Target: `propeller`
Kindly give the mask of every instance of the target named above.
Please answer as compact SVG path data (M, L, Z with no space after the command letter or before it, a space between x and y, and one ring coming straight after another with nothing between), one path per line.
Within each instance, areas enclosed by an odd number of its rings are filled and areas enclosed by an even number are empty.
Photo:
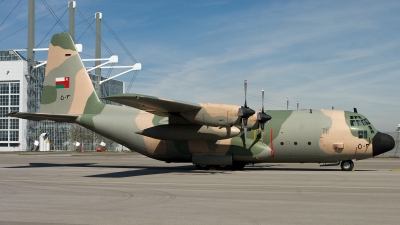
M261 132L261 139L262 137L265 123L271 119L272 119L272 117L264 112L264 91L262 88L262 108L261 113L260 111L257 115L257 119L259 127L262 131Z
M244 141L246 144L247 126L248 118L256 113L255 112L255 111L247 106L247 80L244 80L245 99L245 101L244 106L241 106L238 111L238 114L241 120L242 127L244 132Z

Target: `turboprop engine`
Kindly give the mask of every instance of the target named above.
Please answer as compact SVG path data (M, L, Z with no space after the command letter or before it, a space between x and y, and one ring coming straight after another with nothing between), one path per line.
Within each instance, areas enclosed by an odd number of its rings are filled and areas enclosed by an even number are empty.
M223 104L201 103L199 104L203 107L200 110L183 112L180 113L181 116L190 122L208 126L214 126L218 127L225 126L241 126L241 120L238 114L238 109L241 106L235 105ZM254 116L249 118L249 128L253 127L257 123L257 118ZM258 127L254 127L255 130Z
M160 125L152 127L136 132L138 134L157 139L164 140L182 141L183 140L218 140L231 138L237 136L240 132L239 128L233 127L216 127L200 125L192 124L170 124L166 125Z

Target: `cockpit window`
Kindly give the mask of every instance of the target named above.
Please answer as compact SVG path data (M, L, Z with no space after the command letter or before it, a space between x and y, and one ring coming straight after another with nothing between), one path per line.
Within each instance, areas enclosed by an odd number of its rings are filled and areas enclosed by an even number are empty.
M353 126L366 126L371 124L367 118L363 119L359 116L350 116L350 125Z
M370 129L371 134L374 134L375 133L371 126L368 126Z
M357 126L365 126L362 124L364 123L360 121L362 120L350 120L350 126L354 127Z

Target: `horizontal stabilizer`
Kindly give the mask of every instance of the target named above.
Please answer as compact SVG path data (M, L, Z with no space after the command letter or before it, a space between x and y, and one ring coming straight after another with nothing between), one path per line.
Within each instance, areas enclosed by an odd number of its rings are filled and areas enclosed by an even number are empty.
M51 120L57 122L66 122L70 123L75 122L75 121L78 117L79 116L71 115L55 115L43 113L35 113L17 112L12 112L8 114L6 116L19 118L37 121L46 120Z
M103 98L103 99L111 101L136 108L159 116L168 116L172 113L184 112L188 111L197 110L201 109L201 106L197 104L180 101L177 101L168 99L164 99L151 96L129 93L131 94L125 94L115 95Z

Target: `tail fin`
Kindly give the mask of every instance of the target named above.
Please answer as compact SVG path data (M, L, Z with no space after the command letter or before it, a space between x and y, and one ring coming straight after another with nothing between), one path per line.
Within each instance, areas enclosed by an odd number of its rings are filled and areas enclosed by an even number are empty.
M104 108L104 104L99 99L93 87L92 83L72 40L71 36L67 33L61 33L53 36L49 48L47 63L40 108L39 112L49 114L68 114L77 115L89 113Z

